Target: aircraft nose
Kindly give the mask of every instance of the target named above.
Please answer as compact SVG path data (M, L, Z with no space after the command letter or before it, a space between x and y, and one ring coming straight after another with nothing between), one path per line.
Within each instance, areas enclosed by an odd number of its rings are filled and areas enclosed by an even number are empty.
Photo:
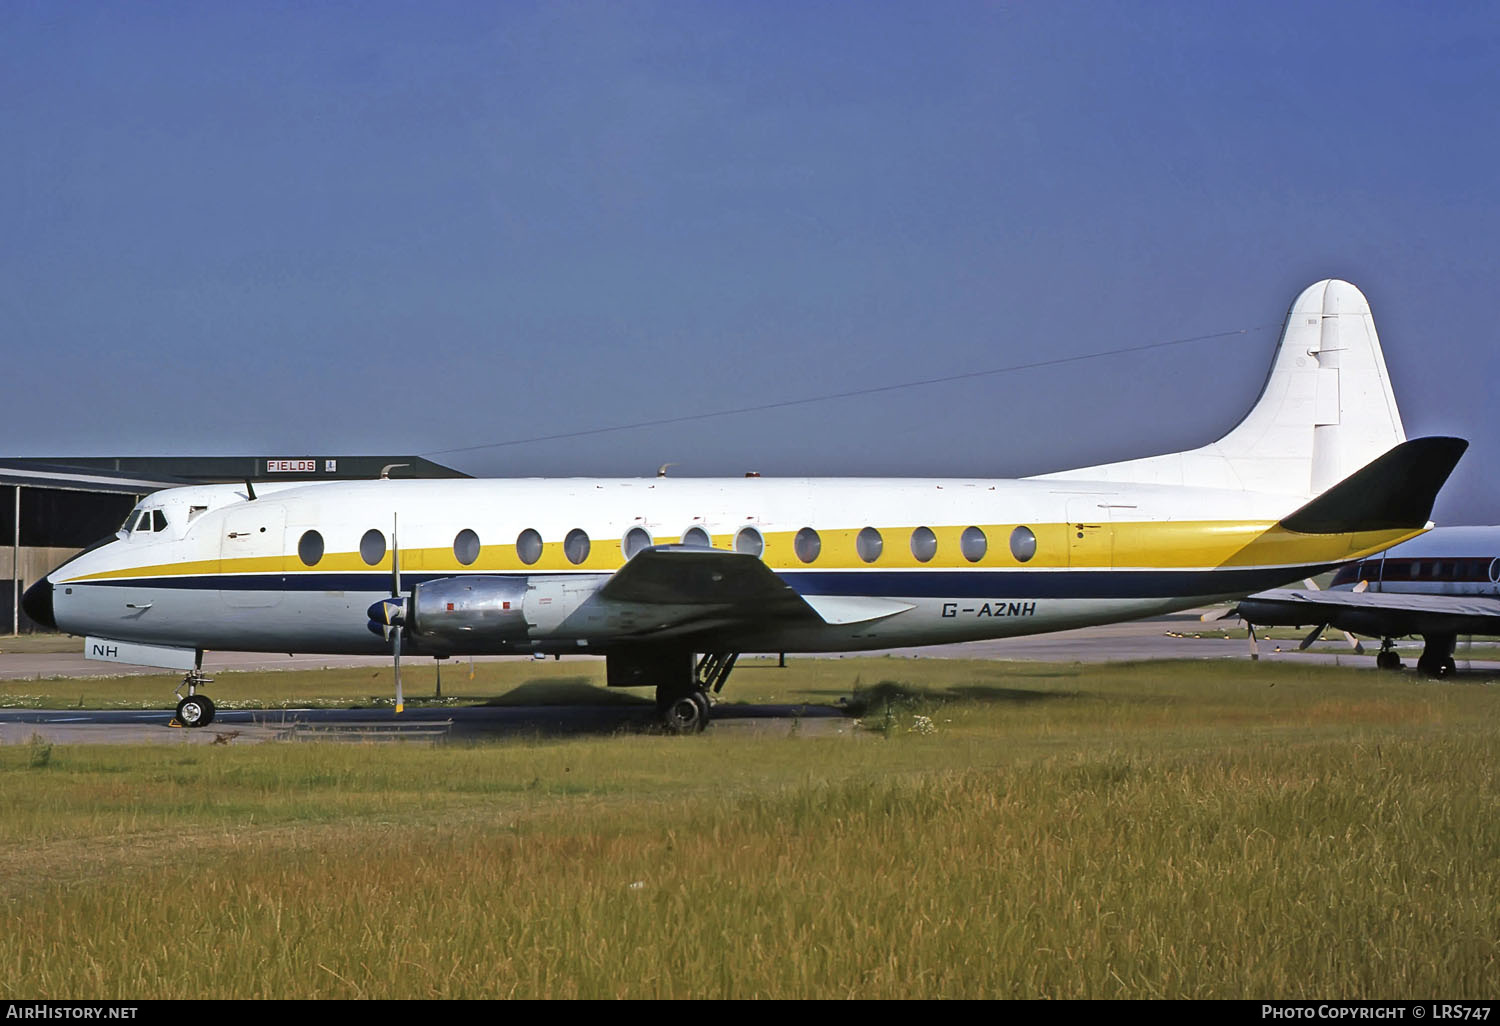
M47 578L43 578L26 589L22 598L22 609L32 621L53 631L58 629L54 616L53 601L53 585Z

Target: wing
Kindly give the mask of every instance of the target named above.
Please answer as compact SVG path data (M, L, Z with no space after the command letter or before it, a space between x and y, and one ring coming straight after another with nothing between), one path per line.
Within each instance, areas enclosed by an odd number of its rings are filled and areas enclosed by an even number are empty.
M1295 589L1279 589L1258 593L1240 601L1236 609L1242 618L1259 626L1300 626L1324 624L1343 630L1374 636L1438 633L1500 633L1500 597L1452 595L1414 594L1392 592L1310 591Z
M649 633L679 632L737 625L760 626L772 621L844 624L883 618L913 608L910 604L872 596L801 596L754 555L692 546L666 545L641 550L603 584L597 597L617 611L632 612Z
M600 596L613 602L649 604L690 604L720 606L768 605L789 610L802 605L796 593L754 555L690 546L657 546L640 551L610 577L600 590Z

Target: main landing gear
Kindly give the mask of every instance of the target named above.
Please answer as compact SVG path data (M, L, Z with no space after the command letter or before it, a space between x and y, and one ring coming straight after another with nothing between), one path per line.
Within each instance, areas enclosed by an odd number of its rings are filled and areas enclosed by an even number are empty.
M738 653L706 653L698 658L690 680L659 684L656 691L656 704L663 724L669 732L676 734L690 734L702 731L709 721L712 702L711 693L716 694L721 691L738 657Z
M176 710L176 714L170 726L177 727L197 728L206 726L213 721L215 714L215 705L208 697L197 693L199 687L212 682L212 678L205 676L201 671L201 652L194 669L188 671L183 680L174 693L180 698ZM189 690L187 696L183 697L181 693L184 686Z
M1456 665L1453 655L1457 634L1423 634L1425 645L1417 664L1418 672L1430 677L1440 678L1449 676L1456 672Z
M1416 664L1418 674L1434 678L1445 678L1456 672L1456 663L1453 657L1456 635L1448 634L1423 634L1424 648ZM1399 670L1403 668L1403 662L1394 647L1394 638L1384 636L1376 661L1377 668L1385 670Z

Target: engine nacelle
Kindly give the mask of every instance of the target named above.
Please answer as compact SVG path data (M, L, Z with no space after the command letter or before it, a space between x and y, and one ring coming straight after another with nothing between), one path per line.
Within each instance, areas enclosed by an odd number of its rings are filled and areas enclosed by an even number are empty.
M447 578L421 583L415 587L409 623L412 631L420 638L444 642L461 649L497 644L518 645L528 642L528 626L524 606L529 587L527 579L470 576Z

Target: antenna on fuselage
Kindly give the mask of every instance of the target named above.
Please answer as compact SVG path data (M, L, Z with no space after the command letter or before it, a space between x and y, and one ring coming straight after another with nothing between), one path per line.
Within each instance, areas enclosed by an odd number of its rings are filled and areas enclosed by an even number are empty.
M248 497L247 501L254 501L257 497L253 488L253 486L249 478L247 478L245 483Z
M411 466L406 463L398 463L383 466L379 475L379 479L384 480L389 480L391 471L398 468Z

